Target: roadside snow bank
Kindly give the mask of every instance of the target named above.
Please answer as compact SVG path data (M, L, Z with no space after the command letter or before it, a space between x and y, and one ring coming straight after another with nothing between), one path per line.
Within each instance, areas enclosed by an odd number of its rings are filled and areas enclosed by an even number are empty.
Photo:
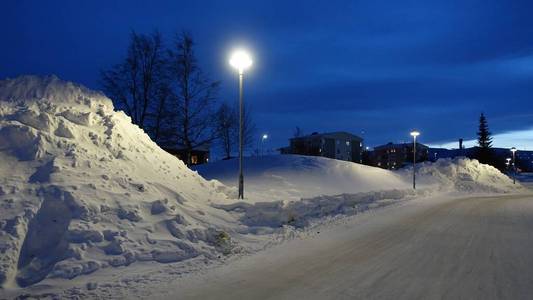
M273 156L249 158L245 159L245 193L246 201L216 206L234 214L247 229L255 233L270 233L281 227L289 225L297 228L306 227L311 221L330 216L341 215L353 215L369 209L381 207L419 196L427 196L433 193L453 192L460 193L497 193L518 192L526 190L519 184L513 185L511 179L492 166L481 164L477 161L465 158L441 159L434 163L428 162L417 164L417 190L412 190L412 167L396 171L390 171L349 162L319 157L292 155ZM237 181L236 160L213 163L197 167L198 172L208 178L214 178L228 185L234 185Z
M343 193L356 193L394 189L409 189L411 185L399 175L391 171L355 163L320 157L293 155L272 155L260 157L245 157L244 162L244 169L245 195L246 201L259 202L282 201L296 201L302 198L309 198L324 195L337 195ZM233 159L197 166L196 170L206 179L216 179L226 185L234 187L237 183L238 169L238 159Z
M293 201L286 203L282 201L249 203L245 202L239 202L227 205L217 205L216 207L235 213L239 218L240 222L246 225L248 231L258 233L268 233L273 232L272 229L276 229L286 225L301 228L308 226L311 221L325 217L340 215L354 215L358 213L396 203L406 199L421 195L426 195L428 191L407 189L408 190L388 190L350 194L344 194L328 196L321 196Z
M391 171L355 163L320 157L293 155L273 155L261 157L248 157L244 159L245 183L245 197L247 202L297 201L303 198L311 198L323 195L354 194L375 191L412 189L412 167L407 168L396 171ZM520 184L513 185L510 178L495 168L467 158L456 158L454 159L439 159L436 163L426 162L417 164L417 186L421 189L429 189L441 191L474 192L478 193L509 192L524 190ZM197 170L204 178L217 180L228 186L232 186L234 194L237 181L238 160L234 159L197 166Z
M462 157L452 159L450 158L440 159L433 163L429 162L424 162L417 165L417 181L420 187L437 189L441 191L453 191L473 193L503 193L523 191L526 189L520 184L513 184L512 179L495 168L489 165L479 163L477 160ZM412 167L398 171L403 177L408 178L412 175Z
M0 81L0 285L4 287L31 285L47 277L71 278L103 268L123 266L139 261L177 262L201 255L208 258L235 251L234 244L227 232L237 221L227 212L211 207L210 202L226 202L223 186L214 182L208 182L186 167L181 161L162 150L122 112L115 112L111 101L102 94L54 77L23 76L15 79Z

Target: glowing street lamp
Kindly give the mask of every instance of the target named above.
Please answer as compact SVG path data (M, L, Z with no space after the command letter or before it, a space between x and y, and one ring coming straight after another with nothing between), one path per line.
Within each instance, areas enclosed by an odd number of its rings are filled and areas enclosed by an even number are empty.
M416 189L416 138L421 134L417 131L415 130L410 133L410 134L413 138L413 189Z
M243 123L243 76L244 70L249 68L252 64L252 59L246 52L242 50L238 50L232 54L229 62L231 66L238 70L239 74L239 103L240 111L239 134L239 186L238 195L239 199L244 199L244 191L243 168Z
M261 156L265 155L264 154L264 142L267 138L268 140L268 136L267 134L263 134L261 140Z
M516 182L516 169L515 158L515 154L517 150L515 147L513 147L509 150L512 152L512 158L513 174L513 184L517 183Z

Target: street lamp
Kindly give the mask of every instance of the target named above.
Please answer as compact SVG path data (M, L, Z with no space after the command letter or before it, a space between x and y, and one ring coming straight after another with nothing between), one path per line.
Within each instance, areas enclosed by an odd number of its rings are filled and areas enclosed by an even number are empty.
M506 162L505 165L506 163L507 172L509 172L509 169L511 158L506 158Z
M243 168L243 123L243 74L245 69L249 68L252 64L252 59L246 52L242 50L238 50L232 54L229 62L231 66L238 70L239 74L239 108L240 113L239 130L239 184L238 195L239 199L244 199L244 191Z
M416 189L416 139L420 134L417 130L413 131L409 134L413 137L413 189Z
M265 155L264 154L264 142L267 138L268 140L268 136L267 134L263 134L261 140L261 156Z
M512 157L513 173L513 184L517 183L516 182L516 169L515 158L515 154L517 150L515 147L513 147L509 150L512 152Z

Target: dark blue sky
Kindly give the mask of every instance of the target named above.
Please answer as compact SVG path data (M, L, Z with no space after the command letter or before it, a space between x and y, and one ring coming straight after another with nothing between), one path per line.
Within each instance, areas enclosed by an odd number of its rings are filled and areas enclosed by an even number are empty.
M251 103L260 132L267 132L271 135L270 147L283 146L292 134L294 127L299 125L305 132L346 130L363 136L370 146L393 141L408 140L410 128L420 128L422 142L435 143L474 138L480 111L486 112L493 133L533 129L533 17L533 1L248 1L22 1L8 0L2 2L0 12L0 78L16 76L22 74L51 74L98 89L99 71L119 62L124 55L131 29L146 34L158 28L169 40L176 31L188 30L196 38L199 59L212 78L222 80L221 100L236 100L236 74L227 64L230 51L239 46L248 48L254 55L254 66L246 75L245 100ZM533 136L519 136L526 148L533 144ZM533 131L521 131L521 135L530 135Z

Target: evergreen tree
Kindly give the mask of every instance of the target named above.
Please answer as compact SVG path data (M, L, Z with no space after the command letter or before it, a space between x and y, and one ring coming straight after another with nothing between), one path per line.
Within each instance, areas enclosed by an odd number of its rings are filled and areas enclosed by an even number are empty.
M481 113L479 120L479 131L477 132L478 138L478 144L480 148L484 148L487 149L492 147L492 140L491 133L489 130L487 120L483 113Z
M488 126L487 119L482 112L479 119L479 129L477 133L478 137L478 150L477 157L480 162L490 164L492 159L492 140L491 133Z

